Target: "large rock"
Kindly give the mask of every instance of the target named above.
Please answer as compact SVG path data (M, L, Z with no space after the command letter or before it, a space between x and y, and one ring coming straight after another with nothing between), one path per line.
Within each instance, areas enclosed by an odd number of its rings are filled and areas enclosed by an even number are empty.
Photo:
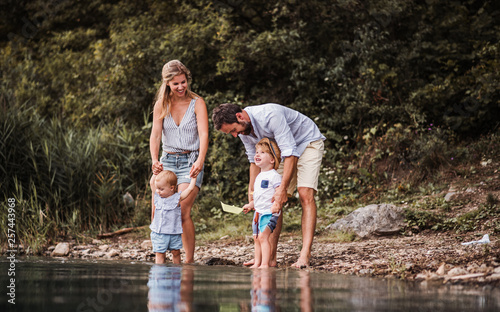
M325 229L332 231L352 231L361 237L366 237L372 235L389 235L398 233L404 225L404 213L402 208L387 204L374 204L356 210L345 217L330 225Z
M63 242L65 243L60 243L56 246L51 255L55 257L62 256L66 256L69 254L70 250L70 248L69 243Z

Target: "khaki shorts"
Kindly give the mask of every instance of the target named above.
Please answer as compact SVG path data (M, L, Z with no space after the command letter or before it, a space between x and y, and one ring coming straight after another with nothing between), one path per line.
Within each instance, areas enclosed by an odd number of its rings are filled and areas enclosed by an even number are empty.
M296 187L304 187L311 188L317 191L319 174L324 150L324 144L323 140L318 140L310 143L298 159L297 167L292 176L287 192L288 196L292 196ZM280 165L277 171L282 175L284 166L284 160Z

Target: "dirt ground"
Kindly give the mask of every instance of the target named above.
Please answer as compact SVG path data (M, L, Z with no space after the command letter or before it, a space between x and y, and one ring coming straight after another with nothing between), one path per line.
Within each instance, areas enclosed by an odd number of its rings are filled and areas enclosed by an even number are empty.
M373 238L353 242L341 243L324 242L320 239L314 243L310 265L306 270L311 270L353 275L403 279L408 280L440 280L444 283L461 283L490 284L500 286L500 242L492 239L491 244L462 246L460 238L442 233L432 233L428 232L406 237L401 236ZM222 241L208 243L203 246L197 246L196 262L212 265L241 265L252 258L253 246L250 242ZM278 248L278 267L290 266L298 257L300 250L300 237L282 236Z

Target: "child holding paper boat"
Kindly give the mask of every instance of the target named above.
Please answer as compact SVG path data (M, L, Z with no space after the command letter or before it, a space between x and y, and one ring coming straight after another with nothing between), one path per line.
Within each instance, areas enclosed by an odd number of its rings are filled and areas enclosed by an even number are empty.
M242 208L245 213L255 209L252 227L255 245L255 264L250 268L268 268L271 255L271 244L269 240L270 234L274 231L279 216L281 212L278 204L273 204L272 199L276 188L280 186L282 177L276 170L279 166L281 159L281 154L277 144L268 138L264 138L256 144L256 152L254 158L255 163L261 170L255 180L254 187L253 200Z

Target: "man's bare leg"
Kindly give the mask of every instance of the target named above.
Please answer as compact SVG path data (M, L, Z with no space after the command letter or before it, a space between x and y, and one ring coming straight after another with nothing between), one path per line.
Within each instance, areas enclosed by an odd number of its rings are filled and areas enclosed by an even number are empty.
M317 210L316 204L314 199L315 191L314 189L305 187L298 187L299 196L302 207L302 249L299 258L296 263L292 264L292 267L301 268L308 267L311 255L311 251L316 224Z

